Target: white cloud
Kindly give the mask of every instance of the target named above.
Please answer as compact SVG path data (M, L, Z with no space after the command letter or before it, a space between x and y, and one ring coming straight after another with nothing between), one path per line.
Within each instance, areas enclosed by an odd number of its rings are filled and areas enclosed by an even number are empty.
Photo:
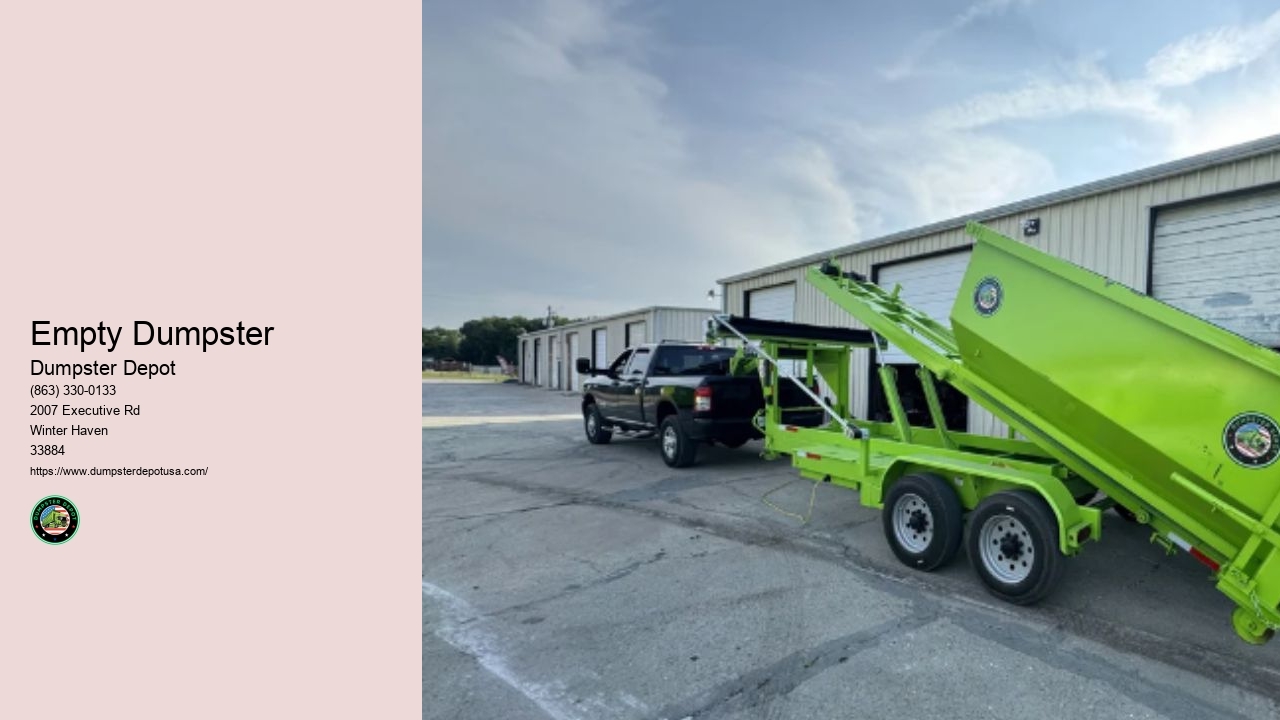
M1210 75L1246 66L1264 56L1280 45L1280 10L1256 25L1220 27L1183 38L1162 48L1146 63L1146 80L1155 87L1170 87L1188 85Z
M796 245L806 245L813 249L850 243L862 234L859 219L860 214L842 180L840 172L830 154L825 148L811 141L796 143L773 158L767 171L765 184L778 192L772 201L782 205L771 214L783 220L775 230Z
M1280 126L1280 76L1274 56L1280 12L1252 25L1198 33L1162 47L1135 77L1115 77L1096 56L1033 77L1008 91L980 94L935 111L872 127L859 121L857 109L818 117L822 103L804 104L795 121L764 127L705 125L682 114L650 62L645 29L624 22L608 8L583 0L546 0L519 16L491 14L471 4L450 4L451 24L425 27L424 58L424 287L446 314L426 322L448 324L485 314L541 314L548 302L565 315L599 314L651 303L705 305L705 292L717 277L989 207L1057 188L1054 138L1030 148L1000 136L1007 125L1086 115L1121 118L1145 131L1130 135L1146 155L1182 156L1271 134ZM952 30L1013 7L1018 0L991 0L972 5L943 28L926 35L904 57L913 64ZM1211 104L1193 84L1212 74L1243 68L1229 104ZM821 100L848 88L837 82L821 91Z
M1158 90L1145 81L1116 81L1093 59L1087 59L1066 70L1065 78L1035 78L1016 90L977 95L962 102L942 109L932 115L931 123L944 128L978 128L1012 120L1052 118L1082 113L1113 114L1168 124L1183 122L1186 117L1185 109L1175 104L1165 102Z
M844 159L849 165L861 167L864 171L856 181L857 193L867 194L867 204L892 213L889 224L881 231L896 231L977 211L1052 189L1057 181L1052 163L1040 153L989 134L961 129L932 127L923 121L892 128L872 128L850 124L845 127Z
M1011 90L979 94L936 110L918 122L906 121L901 128L870 130L863 128L852 134L859 159L879 171L882 185L901 188L904 195L894 205L915 209L920 223L957 216L1053 189L1057 183L1053 163L1041 153L999 137L1000 127L1035 120L1050 120L1080 115L1120 117L1152 128L1145 141L1167 157L1185 156L1270 135L1280 129L1280 63L1268 62L1280 41L1279 11L1257 23L1212 30L1179 39L1156 51L1138 77L1116 78L1106 70L1099 55L1084 58L1053 73L1036 76ZM1192 105L1173 90L1227 70L1247 67L1254 73L1231 97L1230 105L1203 100ZM971 6L946 28L924 36L906 57L911 62L953 28L962 27L980 17L1005 10L1010 3L989 2Z
M981 210L1052 189L1055 175L1052 163L1039 153L999 139L971 133L956 133L931 137L926 149L932 149L932 155L901 177L922 213L922 222L932 222Z
M1184 157L1245 142L1275 134L1280 127L1280 79L1273 73L1272 82L1260 83L1256 87L1233 94L1231 104L1206 108L1190 116L1187 122L1176 127L1169 145L1171 156Z
M1280 42L1280 10L1255 24L1218 28L1190 35L1163 46L1148 60L1141 76L1118 80L1111 77L1096 58L1084 60L1057 75L1036 77L1014 90L979 95L941 109L931 115L931 124L937 128L969 129L985 128L1011 121L1060 118L1083 114L1121 116L1156 127L1166 141L1165 154L1177 156L1197 153L1273 134L1280 126L1280 75L1272 59ZM1255 75L1240 82L1229 105L1204 100L1192 106L1177 91L1223 71L1251 68Z
M719 158L714 173L685 120L669 109L666 83L647 70L636 39L643 34L600 6L577 0L555 0L522 17L469 15L461 25L428 29L424 49L424 218L432 232L424 240L424 283L439 295L464 296L483 286L472 304L441 323L486 313L538 313L544 308L498 306L545 292L567 316L660 303L701 305L713 280L732 267L749 267L855 241L860 231L857 205L842 186L837 168L820 144L786 135L753 138L763 145L755 161L742 157Z
M929 30L916 37L910 44L906 52L892 65L879 71L884 78L891 81L899 80L914 74L917 66L924 56L946 38L962 30L977 20L1002 13L1014 6L1025 6L1030 4L1031 0L980 0L953 17L947 25Z

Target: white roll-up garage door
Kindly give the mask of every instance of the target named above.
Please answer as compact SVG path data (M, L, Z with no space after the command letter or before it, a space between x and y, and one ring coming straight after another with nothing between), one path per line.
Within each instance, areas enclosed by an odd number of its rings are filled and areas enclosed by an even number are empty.
M625 327L626 343L627 347L632 347L647 342L646 336L647 330L647 326L645 321L639 321L637 322L627 323Z
M568 343L569 349L567 362L568 366L570 382L570 390L575 391L580 390L580 379L576 367L576 362L580 352L579 341L579 333L568 334Z
M607 328L599 328L592 331L593 349L592 366L600 368L607 367L610 360L607 354Z
M891 292L896 285L903 286L899 296L907 303L945 325L949 326L949 314L960 288L971 255L971 251L965 250L892 264L880 268L877 277L877 285ZM914 364L915 360L891 345L882 356L882 361L887 364Z
M1152 249L1152 296L1162 301L1265 346L1280 349L1280 189L1198 202L1193 204L1157 210Z
M552 389L561 389L562 367L561 349L562 345L558 338L550 337L548 340L550 347L551 360L549 364L549 380L548 387Z
M793 282L772 287L747 291L746 300L746 313L749 317L767 320L794 322L796 287ZM799 361L789 360L782 360L779 368L786 374L798 376L805 372Z
M795 283L789 283L782 285L756 290L747 291L747 316L754 318L790 322L794 322L795 290Z

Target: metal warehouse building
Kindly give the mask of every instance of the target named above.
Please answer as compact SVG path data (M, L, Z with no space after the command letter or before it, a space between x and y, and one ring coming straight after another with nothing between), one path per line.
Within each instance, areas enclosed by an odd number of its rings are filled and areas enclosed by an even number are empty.
M720 280L726 313L770 319L853 327L860 325L802 279L805 269L833 255L844 271L856 271L890 290L897 283L906 301L945 322L960 286L973 241L962 231L967 221L976 220L1052 254L1112 278L1263 345L1280 349L1280 136L1275 136L867 241ZM855 414L862 419L887 417L873 365L878 362L911 367L912 359L891 348L876 359L874 351L857 351L853 363ZM943 399L949 427L1000 436L1007 431L1003 423L955 393ZM915 375L900 368L897 377L906 395Z
M595 367L605 367L626 348L640 343L673 340L699 341L705 338L707 320L713 313L712 309L655 306L599 318L593 318L526 334L520 336L520 381L551 389L580 390L581 379L574 366L577 357L587 357Z

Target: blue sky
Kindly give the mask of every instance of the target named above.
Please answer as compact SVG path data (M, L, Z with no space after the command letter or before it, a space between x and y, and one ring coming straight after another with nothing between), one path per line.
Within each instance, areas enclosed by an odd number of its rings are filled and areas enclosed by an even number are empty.
M717 278L1185 156L1280 132L1280 12L1273 3L989 0L905 3L530 0L526 2L428 2L424 10L424 152L423 324L451 327L484 315L599 315L655 304L713 307L705 297Z

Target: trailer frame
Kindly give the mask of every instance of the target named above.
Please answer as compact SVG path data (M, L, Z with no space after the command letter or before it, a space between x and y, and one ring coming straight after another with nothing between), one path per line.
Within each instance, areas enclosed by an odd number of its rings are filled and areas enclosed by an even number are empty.
M901 478L925 474L943 479L967 514L1010 491L1024 492L1043 501L1056 520L1057 550L1063 557L1078 554L1086 543L1102 539L1102 511L1118 504L1127 517L1153 527L1152 540L1171 552L1183 549L1214 572L1218 589L1237 604L1231 623L1241 638L1252 643L1266 642L1280 625L1280 611L1273 607L1280 568L1280 493L1259 513L1252 513L1175 471L1165 480L1197 504L1190 508L1156 492L1089 444L1043 415L1030 399L1011 397L1008 390L967 365L952 330L900 300L900 288L887 290L829 262L809 269L804 279L872 332L870 343L791 337L777 327L765 333L741 334L728 316L715 316L722 337L729 333L745 342L740 353L765 358L760 371L766 407L756 421L765 438L766 457L789 456L802 477L856 490L863 505L884 510L889 490ZM885 348L889 342L916 360L932 426L912 425L904 411L894 367L881 365L878 372L891 420L885 423L852 418L851 353L856 349ZM1106 300L1151 316L1178 331L1271 371L1270 359L1232 343L1242 342L1192 316L1178 317L1143 303L1160 303L1109 281L1104 290ZM1010 436L998 438L948 430L944 423L935 383L946 382L1005 422ZM966 229L976 240L1033 266L1083 283L1088 272L1037 252L974 222ZM802 407L782 406L782 383L797 383L815 404ZM1219 532L1199 510L1229 520L1242 531ZM788 372L779 361L803 361L803 375ZM818 378L833 397L819 397ZM886 537L894 543L886 520Z

